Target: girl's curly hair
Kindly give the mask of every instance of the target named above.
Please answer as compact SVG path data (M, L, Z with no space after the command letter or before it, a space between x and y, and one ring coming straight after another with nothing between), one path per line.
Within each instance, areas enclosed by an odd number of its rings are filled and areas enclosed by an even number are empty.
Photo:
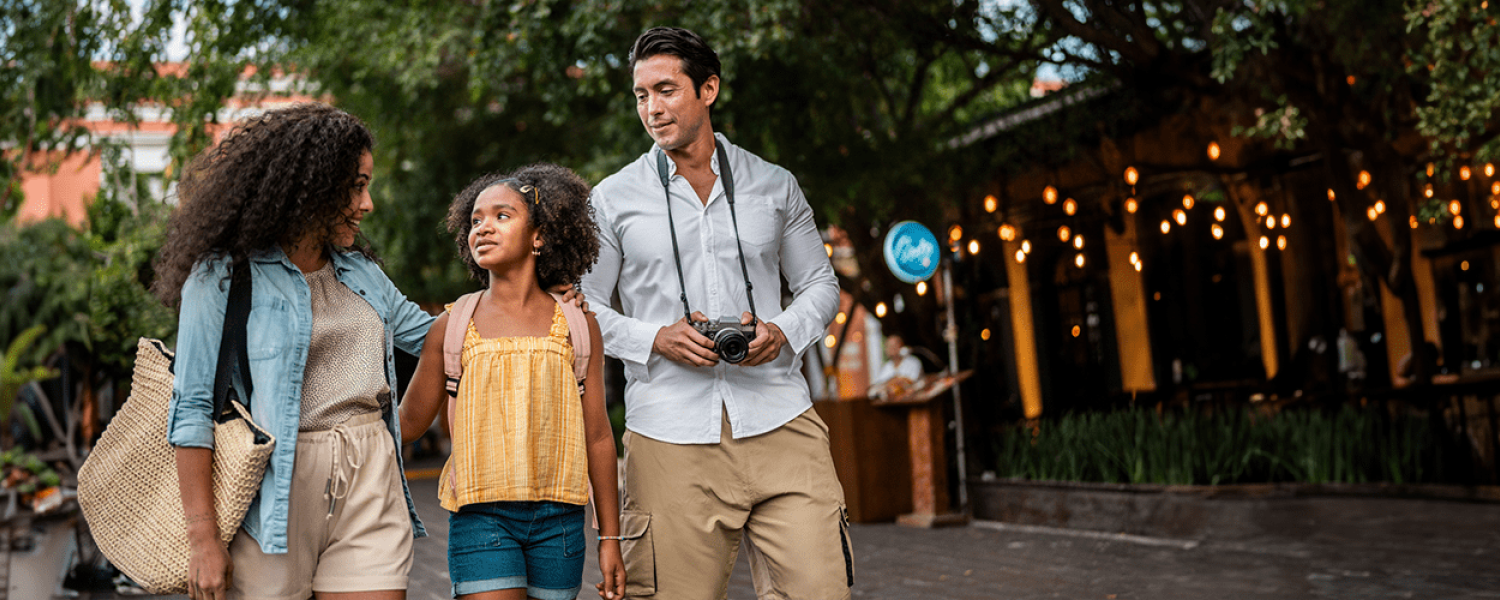
M183 284L197 262L213 256L228 256L237 267L245 265L250 254L280 245L285 248L309 238L329 245L339 227L350 223L349 204L357 182L360 157L374 147L374 138L363 122L349 114L325 104L309 103L271 111L239 121L219 143L197 156L185 166L177 189L180 205L168 222L165 242L157 259L153 291L168 307L178 304ZM367 240L361 235L349 249L376 260Z
M537 163L508 174L491 173L479 177L455 197L448 212L447 227L454 237L460 257L474 278L487 288L489 283L488 272L477 264L468 246L468 239L472 226L471 217L476 200L482 191L497 184L503 184L520 193L521 188L528 185L536 188L535 196L529 192L523 195L536 198L536 204L529 204L529 223L541 233L544 244L536 261L538 283L544 290L560 284L576 284L597 260L600 245L589 199L590 187L583 179L569 169L550 163Z

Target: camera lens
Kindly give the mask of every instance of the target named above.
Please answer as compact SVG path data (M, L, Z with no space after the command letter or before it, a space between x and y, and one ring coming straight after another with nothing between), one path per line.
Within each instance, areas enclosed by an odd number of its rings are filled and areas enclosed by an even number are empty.
M725 328L719 331L715 337L715 351L726 361L730 363L737 363L743 361L748 355L748 340L745 335L734 329Z

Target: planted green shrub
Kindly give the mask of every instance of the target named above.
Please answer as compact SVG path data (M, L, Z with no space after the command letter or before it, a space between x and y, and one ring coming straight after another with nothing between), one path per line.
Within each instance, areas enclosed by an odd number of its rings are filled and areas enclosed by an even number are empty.
M1020 424L1002 435L996 451L1000 476L1035 480L1190 485L1283 482L1332 483L1392 482L1407 483L1442 481L1443 452L1427 417L1346 406L1328 410L1305 408L1267 415L1234 409L1207 416L1173 411L1158 415L1154 410L1138 408L1105 413L1075 413L1029 426Z

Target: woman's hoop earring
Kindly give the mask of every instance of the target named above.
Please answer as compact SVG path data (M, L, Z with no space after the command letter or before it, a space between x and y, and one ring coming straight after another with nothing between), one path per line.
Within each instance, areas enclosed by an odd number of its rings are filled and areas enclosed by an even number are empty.
M535 256L540 256L541 252L541 247L534 247L531 253Z

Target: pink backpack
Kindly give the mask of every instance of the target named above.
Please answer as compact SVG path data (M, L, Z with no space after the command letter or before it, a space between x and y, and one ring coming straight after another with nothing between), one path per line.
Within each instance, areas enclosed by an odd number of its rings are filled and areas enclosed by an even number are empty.
M463 345L468 326L476 310L482 291L466 294L455 301L450 310L443 348L446 387L449 397L447 404L447 418L451 428L455 415L458 386L462 376L463 368L461 357ZM574 350L573 370L582 397L591 350L589 325L584 312L573 303L564 301L560 294L550 294L561 308L568 324L570 341ZM451 471L448 483L452 488L456 488L456 479ZM588 495L593 496L591 487Z

